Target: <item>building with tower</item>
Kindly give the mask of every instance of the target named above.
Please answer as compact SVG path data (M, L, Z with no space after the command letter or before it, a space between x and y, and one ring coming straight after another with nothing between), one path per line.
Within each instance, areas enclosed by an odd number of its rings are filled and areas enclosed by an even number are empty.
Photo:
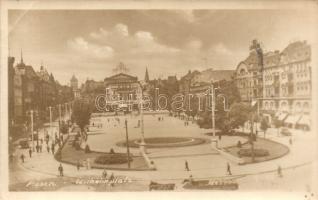
M248 57L244 60L239 63L236 69L235 76L235 81L241 97L241 100L245 102L250 102L257 99L262 97L263 93L263 53L260 44L257 40L253 40L250 48L250 52Z
M146 67L145 78L144 79L145 83L149 83L150 79L149 78L148 70Z
M78 87L78 80L75 76L74 73L70 81L70 85L72 89L74 97L77 98L81 97L80 96L80 91Z

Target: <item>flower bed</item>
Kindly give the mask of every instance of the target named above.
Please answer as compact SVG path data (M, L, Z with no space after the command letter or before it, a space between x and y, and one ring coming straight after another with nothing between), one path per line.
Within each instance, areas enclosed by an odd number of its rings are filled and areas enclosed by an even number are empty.
M127 155L128 154L119 153L115 153L117 154L105 154L97 157L94 161L95 163L100 164L106 165L115 164L123 164L128 162ZM132 161L132 155L130 155L129 160Z
M176 147L180 147L197 145L209 143L211 141L210 140L202 138L179 137L155 137L153 138L146 138L145 141L146 145L145 146L149 148L159 148ZM141 140L139 139L133 139L128 141L129 147L136 148L140 147ZM122 141L117 143L117 145L122 147L126 147L126 141Z
M254 155L255 157L259 157L268 156L269 155L269 151L265 149L254 149ZM252 152L251 149L240 149L238 152L239 157L250 157L252 156Z
M90 161L90 167L93 168L103 169L124 170L153 170L148 167L143 157L142 156L130 155L131 161L131 168L127 167L127 153L106 153L102 152L90 151L90 153L85 153L84 149L76 149L73 145L75 139L75 135L71 135L68 139L64 144L58 151L55 155L55 159L63 163L71 164L75 166L79 163L81 167L87 167L87 162ZM113 158L118 156L120 159ZM99 160L96 163L95 160ZM104 163L106 164L99 164Z

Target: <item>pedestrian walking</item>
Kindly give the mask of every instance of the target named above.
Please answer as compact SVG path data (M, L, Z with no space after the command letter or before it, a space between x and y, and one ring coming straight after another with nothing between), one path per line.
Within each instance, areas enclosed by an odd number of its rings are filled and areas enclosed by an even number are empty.
M77 169L79 172L80 168L80 161L78 159L77 163L76 167L77 165Z
M50 148L48 144L47 145L47 152L50 153Z
M63 167L61 163L58 168L59 174L62 178L63 174L64 176L63 171Z
M193 183L193 176L191 174L189 177L189 182L191 186Z
M112 172L109 178L109 179L111 182L114 178L114 174Z
M277 171L278 177L283 177L282 173L282 169L281 166L278 166Z
M37 143L36 148L37 153L39 153L39 145Z
M53 156L55 152L55 147L54 143L52 143L51 149Z
M113 172L110 176L109 181L111 182L110 186L113 187L114 185L114 181L113 181L115 178Z
M24 163L25 156L23 155L25 154L21 154L20 158L21 158L22 163Z
M39 145L39 150L41 154L42 152L42 145L43 144Z
M223 139L222 138L222 136L219 132L219 140Z
M30 147L29 152L29 156L31 159L32 155L32 149Z
M190 171L189 166L187 161L185 161L185 169L186 171Z
M102 174L102 178L106 179L107 177L107 172L105 168Z
M229 163L227 163L227 173L230 175L232 175L231 171L231 167Z

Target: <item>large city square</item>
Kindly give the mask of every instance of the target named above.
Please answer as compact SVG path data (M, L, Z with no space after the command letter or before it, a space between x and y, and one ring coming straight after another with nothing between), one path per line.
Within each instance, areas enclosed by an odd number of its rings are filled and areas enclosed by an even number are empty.
M296 26L308 27L312 23L314 14L299 9L295 14L287 10L244 10L240 11L218 10L113 10L33 10L26 12L15 10L8 12L8 25L16 27L9 33L8 44L10 50L7 56L8 80L7 152L9 192L115 192L163 191L204 192L277 192L305 194L307 199L315 197L317 167L317 136L315 120L314 90L315 86L313 55L317 46L315 31L289 31ZM263 30L273 30L266 35Z

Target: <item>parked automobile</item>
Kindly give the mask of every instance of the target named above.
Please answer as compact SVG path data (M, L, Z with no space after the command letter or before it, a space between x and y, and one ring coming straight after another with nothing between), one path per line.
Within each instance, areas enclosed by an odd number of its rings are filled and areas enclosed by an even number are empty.
M26 139L21 139L19 142L19 147L23 149L29 148L30 147L28 139L24 138Z
M281 135L287 136L291 136L292 134L288 128L284 127L280 130Z

